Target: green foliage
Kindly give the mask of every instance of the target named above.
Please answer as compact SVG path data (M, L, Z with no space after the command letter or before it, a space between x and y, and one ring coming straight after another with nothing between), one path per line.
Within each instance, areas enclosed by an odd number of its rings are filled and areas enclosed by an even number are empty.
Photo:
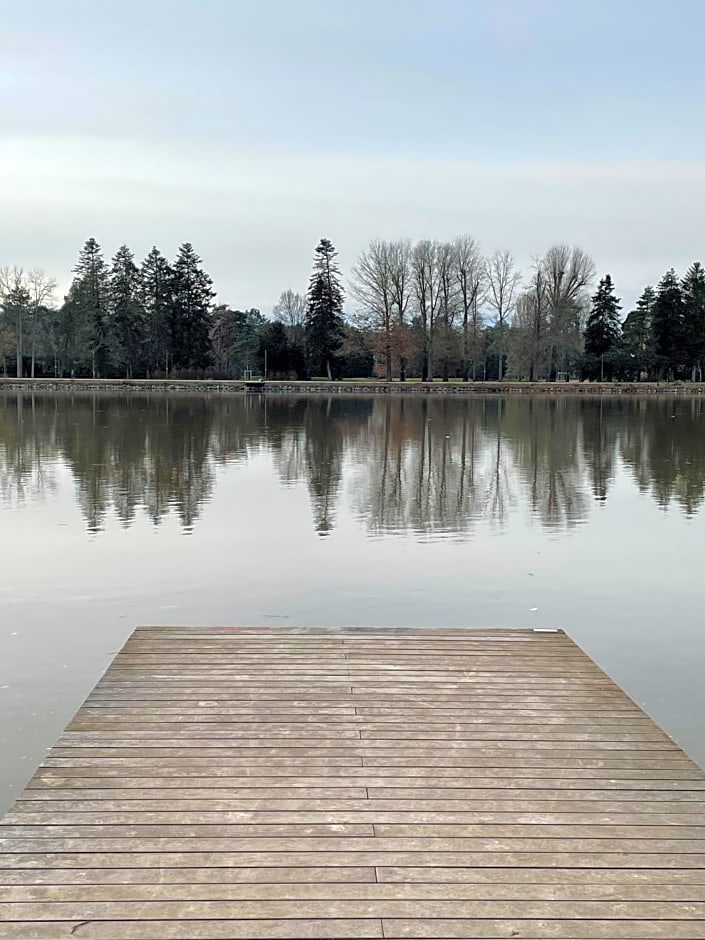
M692 380L696 380L696 374L702 382L703 363L705 359L705 270L700 262L695 262L686 273L681 283L683 303L683 316L684 344L688 359L687 363L690 367Z
M29 292L18 275L17 275L2 296L3 338L3 346L9 350L14 345L16 364L16 374L21 378L23 371L22 336L30 308L31 300ZM2 357L5 361L7 353Z
M662 278L658 286L653 310L652 327L657 366L662 376L671 379L675 378L686 362L685 339L684 304L680 284L674 269L670 269Z
M102 377L110 374L110 357L108 327L108 274L99 243L92 237L86 241L73 270L75 275L69 294L71 309L70 316L77 343L86 349L90 363L90 374L94 377Z
M265 361L266 363L266 375L270 377L288 377L290 371L291 351L285 326L279 321L268 322L261 328L259 336L259 359L261 363L262 373L265 374Z
M139 273L134 261L134 256L127 246L123 245L118 250L113 259L109 276L108 287L110 318L109 320L112 358L114 366L128 378L144 372L146 326L145 312L140 299Z
M266 321L260 311L254 308L247 310L233 310L225 305L220 305L214 309L211 333L211 338L215 356L215 367L217 375L241 378L246 370L257 371L259 365L260 333Z
M172 288L173 292L171 326L173 349L173 367L188 370L192 369L202 371L212 362L213 354L210 332L211 303L214 296L211 279L201 266L201 260L190 243L186 242L180 247L178 256L173 268Z
M306 332L306 345L310 369L313 373L326 374L330 380L338 371L336 355L345 338L345 332L342 314L343 310L343 291L340 279L340 274L336 261L337 253L329 239L322 238L315 251L313 272L311 276L307 297Z
M139 275L139 298L145 317L144 354L147 375L153 375L159 371L168 376L173 356L173 271L168 261L155 245L141 264Z
M596 373L602 381L604 377L604 368L605 356L611 352L616 346L620 336L620 328L619 311L621 307L619 300L615 295L611 277L608 273L600 282L597 291L592 298L592 307L587 322L584 334L585 352L588 363L594 361L597 365Z

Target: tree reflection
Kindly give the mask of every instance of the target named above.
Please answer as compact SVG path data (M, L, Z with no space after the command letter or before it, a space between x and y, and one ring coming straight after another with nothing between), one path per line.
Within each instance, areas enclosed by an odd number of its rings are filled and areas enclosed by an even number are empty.
M570 527L587 518L594 500L603 504L623 471L663 509L675 504L688 516L698 512L705 495L705 403L699 399L596 399L517 397L378 396L369 398L152 395L63 395L18 394L0 395L0 497L6 505L44 498L55 490L59 466L69 469L88 531L100 532L110 515L127 528L141 514L157 525L170 514L190 533L214 491L218 468L264 455L270 461L282 485L307 487L315 532L324 537L333 532L344 497L370 535L410 534L423 538L444 534L469 537L481 522L502 528L521 507L544 527Z

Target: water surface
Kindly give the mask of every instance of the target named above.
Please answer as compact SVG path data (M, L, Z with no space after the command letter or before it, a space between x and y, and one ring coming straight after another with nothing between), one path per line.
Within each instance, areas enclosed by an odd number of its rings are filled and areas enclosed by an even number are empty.
M0 408L0 811L10 803L134 627L141 623L193 624L519 626L563 627L701 763L705 763L705 648L702 577L705 524L705 403L698 399L386 398L292 398L2 393Z

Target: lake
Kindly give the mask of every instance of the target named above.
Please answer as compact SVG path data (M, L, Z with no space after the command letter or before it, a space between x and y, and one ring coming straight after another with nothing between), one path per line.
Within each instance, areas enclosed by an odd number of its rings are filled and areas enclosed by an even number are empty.
M60 393L53 395L0 393L0 605L0 811L9 805L136 624L394 625L562 627L701 764L705 764L705 649L703 570L705 535L705 401L698 398L385 397L352 398Z

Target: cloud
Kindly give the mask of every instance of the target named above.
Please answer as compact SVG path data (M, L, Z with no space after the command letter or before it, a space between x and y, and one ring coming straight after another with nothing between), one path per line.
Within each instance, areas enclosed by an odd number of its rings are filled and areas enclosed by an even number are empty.
M507 246L523 267L555 241L577 243L594 256L599 272L609 271L629 303L646 283L654 283L671 264L681 271L703 251L700 207L705 199L705 168L701 163L657 161L543 162L482 162L385 156L314 156L297 153L244 151L232 145L199 146L175 139L157 145L118 139L7 138L0 149L0 178L5 221L0 236L0 262L44 266L66 287L80 245L90 234L100 239L108 256L124 241L141 257L155 243L172 256L181 241L192 240L213 277L221 299L235 305L258 306L268 312L283 288L305 289L313 248L321 235L329 236L339 249L342 268L347 271L370 238L427 237L445 239L467 231L477 237L486 251Z

